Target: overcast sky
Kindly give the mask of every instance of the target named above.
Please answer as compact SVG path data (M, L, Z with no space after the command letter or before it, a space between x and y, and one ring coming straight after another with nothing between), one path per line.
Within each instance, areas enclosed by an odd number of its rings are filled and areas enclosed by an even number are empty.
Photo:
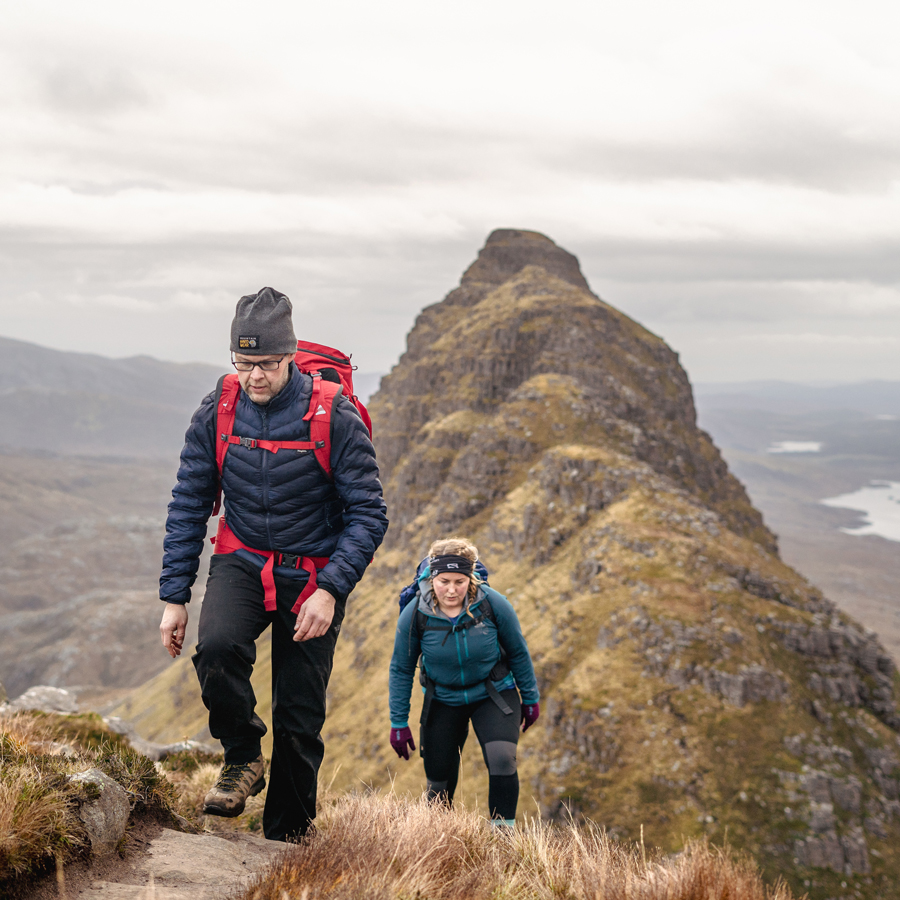
M5 8L0 36L0 261L0 334L63 349L227 363L228 327L237 297L269 283L292 297L298 334L351 351L363 371L387 371L399 356L417 311L452 290L493 227L540 230L577 255L594 291L669 341L695 381L900 379L900 57L895 46L900 18L895 2L759 2L742 4L682 2L396 2L209 2L156 0L151 4L29 1Z

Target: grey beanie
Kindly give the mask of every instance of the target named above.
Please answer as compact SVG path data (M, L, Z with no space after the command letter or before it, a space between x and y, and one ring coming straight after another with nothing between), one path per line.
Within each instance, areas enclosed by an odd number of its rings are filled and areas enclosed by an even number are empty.
M292 324L292 304L287 296L269 287L264 287L257 293L244 296L238 301L231 329L231 351L247 355L270 355L295 352L298 347Z

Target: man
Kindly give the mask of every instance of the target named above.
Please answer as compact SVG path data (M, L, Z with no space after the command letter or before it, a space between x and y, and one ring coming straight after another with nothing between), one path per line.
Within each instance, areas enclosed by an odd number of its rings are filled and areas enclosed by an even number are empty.
M365 425L350 401L340 395L331 410L331 478L327 477L312 451L280 448L275 452L256 445L257 439L269 442L309 442L311 425L305 420L313 390L313 378L300 372L292 360L297 347L288 297L268 287L239 300L231 332L231 348L240 386L232 434L249 440L228 445L220 475L224 511L200 615L198 644L193 660L209 716L210 733L224 745L225 764L214 788L207 794L204 811L212 815L239 816L247 799L266 786L260 740L267 728L255 712L255 696L249 680L255 660L255 640L271 623L273 749L263 824L267 839L284 840L305 835L315 815L317 776L325 749L319 732L325 720L325 694L346 601L381 542L388 524L374 451ZM218 488L216 392L205 397L189 426L167 520L160 597L166 604L160 628L163 644L173 658L181 654L188 617L186 608ZM294 612L315 559L317 589Z

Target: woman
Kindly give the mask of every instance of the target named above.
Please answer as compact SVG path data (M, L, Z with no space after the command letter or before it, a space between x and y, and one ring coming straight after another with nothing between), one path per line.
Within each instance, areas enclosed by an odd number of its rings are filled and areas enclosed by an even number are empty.
M519 787L515 755L520 725L526 731L539 717L539 696L532 661L515 612L506 598L483 583L476 574L477 548L465 539L453 538L436 541L429 550L428 564L420 576L418 593L399 616L390 674L391 745L399 756L409 760L409 749L416 749L408 721L411 689L416 667L421 655L421 679L425 689L420 736L429 796L450 804L457 784L461 751L466 741L471 720L489 772L489 807L493 824L514 826Z

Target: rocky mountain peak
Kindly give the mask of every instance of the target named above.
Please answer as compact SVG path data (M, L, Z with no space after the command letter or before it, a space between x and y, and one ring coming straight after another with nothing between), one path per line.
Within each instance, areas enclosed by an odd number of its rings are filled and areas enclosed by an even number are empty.
M405 524L414 520L445 484L471 487L463 505L443 506L445 527L454 528L486 507L521 478L524 464L536 461L547 448L576 439L605 445L649 464L723 514L732 526L774 549L774 539L707 435L697 428L690 383L675 354L664 341L592 294L574 256L538 232L503 229L493 232L455 291L421 313L408 337L408 349L371 402L372 415L378 420L378 454L392 501L392 521ZM563 410L577 411L571 421L559 420Z
M577 257L557 245L549 238L537 232L512 229L496 229L491 233L476 259L465 272L461 280L462 293L470 305L479 294L502 284L519 273L527 265L538 265L549 274L585 291L590 289L581 271ZM451 294L450 302L460 299Z

